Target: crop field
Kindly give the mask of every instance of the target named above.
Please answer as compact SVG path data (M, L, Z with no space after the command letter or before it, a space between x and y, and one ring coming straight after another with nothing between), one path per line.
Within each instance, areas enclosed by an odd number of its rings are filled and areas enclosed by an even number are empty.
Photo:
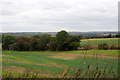
M109 45L118 45L118 40L120 39L116 38L101 38L97 39L85 39L81 40L81 44L80 42L81 46L83 46L87 44L88 46L88 44L91 45L97 45L103 43L105 43Z
M48 77L46 78L55 77L62 77L63 74L67 72L67 76L72 75L77 71L82 68L82 73L88 72L88 66L89 66L91 70L94 69L96 70L96 67L102 71L100 72L103 72L107 74L113 73L116 75L113 77L117 77L118 67L118 50L89 50L87 51L65 51L61 52L53 51L44 51L46 52L40 51L3 51L2 55L3 59L3 76L7 75L9 72L15 75L21 75L25 73L27 71L32 74L33 73L37 73L39 77ZM103 76L105 75L100 75ZM89 76L90 78L90 75Z

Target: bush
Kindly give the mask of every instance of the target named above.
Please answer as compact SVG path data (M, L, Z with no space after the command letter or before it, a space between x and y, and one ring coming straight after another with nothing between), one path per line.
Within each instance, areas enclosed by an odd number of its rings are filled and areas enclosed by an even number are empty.
M93 46L91 45L85 45L84 44L83 49L88 50L93 49Z
M119 49L119 45L111 45L110 48L111 50L115 50Z
M107 50L108 48L108 44L104 43L100 44L99 43L98 48L101 50Z

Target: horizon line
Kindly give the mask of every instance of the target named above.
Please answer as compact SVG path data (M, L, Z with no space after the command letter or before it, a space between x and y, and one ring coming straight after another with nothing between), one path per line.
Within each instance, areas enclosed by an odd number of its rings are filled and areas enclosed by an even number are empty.
M39 32L43 33L56 32L60 32L58 31L8 31L4 32L6 31L2 32L1 30L1 33L16 33L29 32ZM65 31L70 32L120 32L118 31L69 31L65 30Z

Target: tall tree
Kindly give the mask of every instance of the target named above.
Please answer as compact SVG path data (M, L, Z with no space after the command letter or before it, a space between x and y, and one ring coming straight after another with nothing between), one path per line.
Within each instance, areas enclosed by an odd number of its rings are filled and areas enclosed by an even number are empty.
M66 45L67 47L66 42L67 44L67 39L69 36L69 34L64 30L61 31L56 34L56 38L57 46L58 44L57 50L63 51L66 50Z

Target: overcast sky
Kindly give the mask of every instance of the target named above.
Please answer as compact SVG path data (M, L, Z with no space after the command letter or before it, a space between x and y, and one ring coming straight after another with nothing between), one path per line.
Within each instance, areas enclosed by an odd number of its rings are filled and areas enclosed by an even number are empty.
M120 0L0 0L0 26L2 26L1 32L10 32L14 31L15 32L19 31L19 32L23 31L25 32L30 31L35 32L33 31L42 32L56 32L61 30L74 31L81 31L79 32L88 31L117 31L118 27L118 1Z

